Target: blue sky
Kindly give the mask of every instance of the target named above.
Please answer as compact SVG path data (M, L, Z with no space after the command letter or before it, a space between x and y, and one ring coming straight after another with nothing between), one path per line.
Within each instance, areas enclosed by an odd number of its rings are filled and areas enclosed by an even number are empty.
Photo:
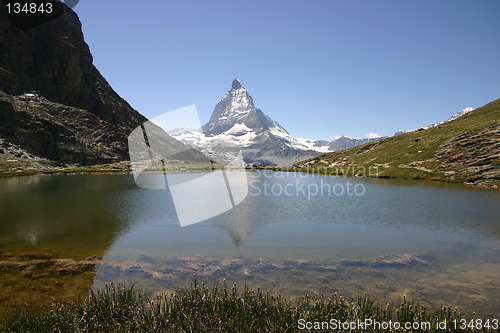
M81 19L86 40L94 56L94 63L116 91L134 107L149 118L191 104L196 104L203 123L207 122L215 105L229 89L233 78L239 78L253 96L256 106L278 122L294 136L315 139L326 139L339 135L362 137L371 132L389 136L399 129L413 129L431 122L439 122L468 106L479 107L500 97L500 0L467 1L457 0L426 1L379 0L251 1L228 0L178 1L82 0L74 9Z

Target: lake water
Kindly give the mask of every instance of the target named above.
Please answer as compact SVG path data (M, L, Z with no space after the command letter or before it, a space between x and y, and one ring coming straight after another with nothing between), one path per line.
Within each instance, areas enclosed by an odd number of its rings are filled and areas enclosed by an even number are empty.
M5 259L0 271L0 284L3 278L1 301L16 307L14 300L29 284L31 297L47 299L60 292L62 286L76 295L92 287L99 288L111 281L132 284L151 293L188 286L194 273L209 284L226 278L229 283L247 284L251 288L260 287L281 293L292 299L304 294L317 297L335 292L348 297L367 292L385 302L397 303L405 295L410 299L437 307L444 303L459 307L464 312L477 312L486 318L500 315L500 191L472 188L461 185L430 182L348 178L265 171L249 173L250 192L244 201L234 209L206 221L186 227L180 227L171 195L168 190L149 190L137 188L131 175L52 175L0 179L0 253ZM46 274L41 268L11 263L28 253L46 255L52 258L82 260L91 257L99 259L95 269L83 276L66 270Z

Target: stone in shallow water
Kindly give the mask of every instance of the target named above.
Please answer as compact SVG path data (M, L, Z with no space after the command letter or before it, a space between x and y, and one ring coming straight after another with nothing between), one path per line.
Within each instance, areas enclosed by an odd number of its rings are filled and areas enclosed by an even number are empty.
M408 254L397 254L390 256L383 256L379 258L374 261L373 266L377 267L381 267L385 266L390 267L404 267L420 265L425 265L425 266L429 265L430 256L426 255L427 254L422 255Z
M359 260L354 260L344 259L346 260L341 260L340 263L344 266L352 266L357 267L366 266L367 264L366 262Z

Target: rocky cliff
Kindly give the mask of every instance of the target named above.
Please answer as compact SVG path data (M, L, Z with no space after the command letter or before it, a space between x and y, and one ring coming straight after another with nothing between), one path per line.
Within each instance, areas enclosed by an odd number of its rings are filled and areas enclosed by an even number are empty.
M93 59L88 46L85 41L78 16L62 2L50 1L54 9L52 14L43 13L31 14L9 14L6 9L6 0L0 0L0 92L0 138L7 142L17 145L32 154L64 163L76 163L84 165L124 160L128 158L127 138L131 131L147 120L115 92L93 64ZM161 134L166 144L176 146L178 150L184 150L179 142L165 134Z
M118 126L135 127L146 120L114 91L93 64L93 59L88 46L85 42L81 28L81 24L77 15L64 4L57 1L53 2L55 12L61 14L50 18L45 14L29 14L22 20L13 15L8 15L5 6L5 0L0 0L0 90L12 95L16 95L33 91L53 102L87 110L104 120Z

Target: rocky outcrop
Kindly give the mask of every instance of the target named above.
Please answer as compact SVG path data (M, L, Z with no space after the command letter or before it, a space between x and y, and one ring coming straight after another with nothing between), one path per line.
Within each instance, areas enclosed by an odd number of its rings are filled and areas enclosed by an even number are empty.
M457 178L466 178L470 181L481 180L496 180L500 179L500 122L487 127L479 132L467 132L453 137L442 144L436 152L436 160L440 162L441 166L438 170L446 172L450 176Z
M126 139L129 133L126 127L115 126L86 110L52 102L45 98L34 94L11 96L0 92L0 134L7 140L33 154L64 163L86 165L100 163L107 163L126 158L128 149Z

